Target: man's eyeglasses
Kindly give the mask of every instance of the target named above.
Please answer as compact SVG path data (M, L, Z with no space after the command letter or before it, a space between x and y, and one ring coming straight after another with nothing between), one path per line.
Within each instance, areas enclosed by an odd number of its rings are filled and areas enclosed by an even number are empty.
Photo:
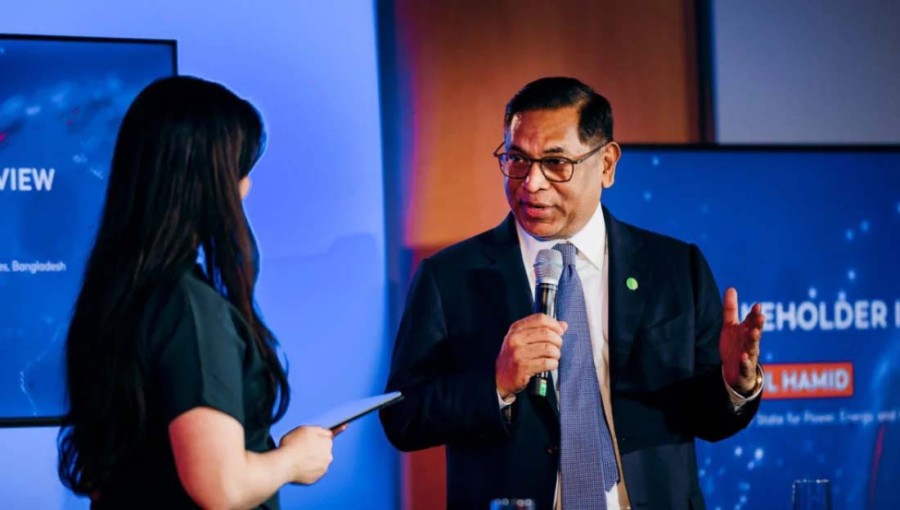
M504 147L505 141L494 151L493 156L497 158L502 172L506 177L514 179L525 179L528 175L533 164L537 162L544 177L550 182L567 182L571 180L574 174L575 165L582 163L606 146L608 142L575 159L571 159L560 156L548 156L540 158L532 158L518 151L506 152L498 152Z

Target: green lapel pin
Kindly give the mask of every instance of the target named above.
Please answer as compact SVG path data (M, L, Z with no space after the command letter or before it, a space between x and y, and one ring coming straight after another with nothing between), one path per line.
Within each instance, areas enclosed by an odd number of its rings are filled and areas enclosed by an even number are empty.
M633 277L628 277L625 282L628 289L632 291L636 291L638 288L638 281Z

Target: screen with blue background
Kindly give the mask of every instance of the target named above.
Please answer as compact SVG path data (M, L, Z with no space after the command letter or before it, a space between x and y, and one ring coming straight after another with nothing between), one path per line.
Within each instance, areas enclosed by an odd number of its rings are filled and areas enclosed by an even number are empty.
M768 368L767 389L760 410L748 429L721 443L698 445L699 478L710 509L789 508L794 479L830 479L835 509L900 508L900 399L896 390L900 381L900 179L900 149L863 150L634 147L625 146L613 188L604 191L602 200L618 219L699 245L708 259L721 290L736 287L743 314L754 301L762 304L768 320L761 344L761 363Z
M169 42L24 38L0 36L0 223L0 384L0 419L60 416L64 410L62 350L71 310L79 288L83 266L92 243L103 200L115 138L123 115L138 92L152 80L175 73L174 44Z

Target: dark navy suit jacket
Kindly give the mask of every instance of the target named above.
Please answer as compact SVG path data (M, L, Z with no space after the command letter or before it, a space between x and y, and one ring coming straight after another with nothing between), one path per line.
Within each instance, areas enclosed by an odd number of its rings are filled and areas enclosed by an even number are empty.
M412 284L394 349L387 390L402 390L407 398L381 412L381 420L390 442L403 452L446 444L448 508L487 509L492 498L533 498L539 510L552 510L559 458L560 427L554 391L547 400L520 393L508 417L499 409L495 383L495 361L510 324L532 313L532 296L522 262L513 215L497 227L444 250L421 262ZM748 425L759 406L759 398L735 413L722 378L718 342L722 321L721 297L707 263L697 247L620 222L604 209L609 249L609 332L611 401L621 465L632 508L681 510L705 508L698 480L694 440L699 437L711 441L727 438ZM639 282L637 290L628 290L625 281L631 276Z

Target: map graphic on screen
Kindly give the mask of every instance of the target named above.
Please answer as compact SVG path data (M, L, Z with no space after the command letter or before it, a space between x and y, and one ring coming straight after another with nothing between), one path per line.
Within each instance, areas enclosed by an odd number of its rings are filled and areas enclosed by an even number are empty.
M125 112L138 92L153 80L176 73L175 42L169 41L0 36L0 420L56 417L64 413L63 347L69 320L102 206L116 134Z

